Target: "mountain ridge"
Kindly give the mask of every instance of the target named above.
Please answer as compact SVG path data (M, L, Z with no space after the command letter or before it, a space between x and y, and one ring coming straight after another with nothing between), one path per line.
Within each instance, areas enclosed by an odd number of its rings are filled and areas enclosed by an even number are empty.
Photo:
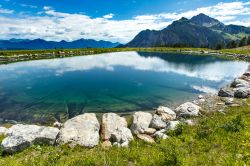
M233 40L240 40L242 37L250 35L250 28L242 26L234 25L226 25L216 19L210 17L202 13L196 16L195 16L190 19L184 18L184 17L180 19L175 21L164 29L158 31L154 30L145 30L140 32L128 43L123 46L126 47L146 47L177 46L200 47L204 47L215 48L218 44L225 45Z
M66 49L87 48L110 48L118 46L121 43L114 43L107 41L101 40L97 41L92 39L80 39L69 42L62 40L58 42L56 41L47 41L39 38L37 39L30 40L28 39L14 39L4 40L0 40L0 49L3 50L15 50L19 49L22 50L27 49L27 50L31 49L35 50L44 49L49 49L62 48Z

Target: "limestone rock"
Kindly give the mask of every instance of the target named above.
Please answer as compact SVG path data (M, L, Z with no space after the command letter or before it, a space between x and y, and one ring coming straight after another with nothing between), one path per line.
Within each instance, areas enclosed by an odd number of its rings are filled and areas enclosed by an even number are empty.
M144 133L149 135L153 135L157 130L154 128L149 128L145 130Z
M58 138L57 143L62 144L68 144L72 147L76 145L79 145L85 147L91 148L97 145L98 145L99 139L99 134L100 126L95 114L91 113L87 113L80 115L66 121L61 129L59 133L59 137Z
M0 127L0 135L6 135L8 130L8 129L4 127Z
M153 137L160 139L167 139L168 137L165 133L165 132L158 131L154 133Z
M240 88L236 88L234 93L234 97L239 98L248 98L250 94L250 88L242 87Z
M52 125L55 127L59 128L60 129L63 125L63 124L57 121Z
M119 144L123 147L127 147L129 143L129 142L133 140L133 136L130 130L126 127L119 127L121 128L117 128L111 135L112 140L113 142L117 142Z
M135 112L133 115L133 122L131 126L131 129L134 134L139 134L144 133L147 128L149 128L150 123L152 119L152 115L150 113L144 112Z
M187 102L183 104L176 108L176 110L175 110L179 117L185 117L198 116L200 108L199 106L190 102Z
M249 87L250 86L249 82L245 81L247 80L239 79L240 78L236 79L231 83L231 87Z
M232 89L225 87L223 88L221 88L218 93L218 96L223 97L234 97L234 93Z
M156 114L160 115L165 122L172 120L174 120L176 117L176 113L169 108L168 107L160 106L159 106L156 111Z
M112 143L108 140L104 141L102 144L102 148L106 150L111 148L112 147Z
M155 143L154 139L150 136L145 134L137 134L137 137L142 140L149 143Z
M102 140L108 140L110 139L112 134L119 128L123 127L127 127L127 123L125 118L121 117L118 115L114 113L105 113L107 114L103 114L102 121L102 129L101 133Z
M152 121L151 119L150 127L153 128L158 129L162 129L166 127L167 126L166 122L159 116L160 115L154 114Z
M170 130L176 130L178 126L180 123L179 121L170 121L167 126L167 129Z
M7 138L5 138L2 142L1 146L4 152L13 153L17 151L23 150L23 148L27 147L33 144L37 143L54 145L57 136L59 132L58 128L33 125L27 125L17 124L19 125L15 125L8 129L7 134Z

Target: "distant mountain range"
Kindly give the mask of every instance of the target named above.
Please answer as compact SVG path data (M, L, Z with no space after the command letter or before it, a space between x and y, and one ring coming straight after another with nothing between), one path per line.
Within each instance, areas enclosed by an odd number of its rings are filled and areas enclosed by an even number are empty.
M81 39L70 42L64 41L57 42L55 41L48 41L40 39L31 40L25 39L12 39L8 40L0 40L0 49L3 50L7 50L28 49L48 49L63 48L67 49L72 48L110 48L118 46L121 43L113 43L108 41L104 41L102 40L98 41L90 39Z
M218 44L222 44L226 45L229 41L235 41L239 40L244 37L250 35L250 28L242 26L234 25L225 25L219 21L204 14L200 14L191 18L192 19L182 18L177 21L175 21L170 25L164 29L159 31L153 30L146 30L142 31L137 35L136 35L134 39L121 47L146 47L167 46L177 46L200 47L206 47L215 48Z

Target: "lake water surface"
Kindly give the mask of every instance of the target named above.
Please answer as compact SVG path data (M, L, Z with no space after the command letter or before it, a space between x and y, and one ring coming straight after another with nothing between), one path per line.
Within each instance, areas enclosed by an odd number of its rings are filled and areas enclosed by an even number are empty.
M235 78L243 73L248 67L248 62L232 61L210 56L196 56L179 54L136 52L119 52L117 53L109 53L60 59L41 60L17 63L0 66L0 118L20 121L33 122L44 122L58 120L64 120L85 112L94 112L98 113L111 112L127 113L139 110L149 110L160 105L173 106L187 100L193 100L199 93L215 92L221 87L227 84Z

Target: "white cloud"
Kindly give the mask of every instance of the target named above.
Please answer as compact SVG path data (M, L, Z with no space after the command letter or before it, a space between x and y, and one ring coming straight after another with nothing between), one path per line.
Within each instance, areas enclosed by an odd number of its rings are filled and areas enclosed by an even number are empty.
M14 13L14 10L11 10L2 8L1 4L0 6L0 14L10 14Z
M20 4L21 7L25 7L33 9L37 8L37 6L26 4Z
M203 7L188 11L183 11L168 13L163 13L148 15L141 15L125 20L113 20L114 14L110 13L101 17L93 18L85 14L78 13L76 14L66 13L55 11L51 6L44 6L42 11L38 12L38 15L21 15L17 17L0 16L0 35L2 39L15 38L27 38L31 39L38 38L42 38L48 40L67 40L69 41L84 38L100 40L107 40L115 42L119 41L120 42L125 43L129 41L137 34L141 31L147 29L152 29L159 30L164 28L169 25L173 21L184 17L189 18L200 13L203 13L215 18L227 24L235 23L246 26L250 26L250 19L245 18L250 16L250 2L245 2L236 1L238 2L223 3L219 3L213 6ZM0 6L0 13L10 14L14 12L13 10L3 9Z
M114 17L114 14L110 13L111 14L104 15L103 18L108 19L110 19Z

